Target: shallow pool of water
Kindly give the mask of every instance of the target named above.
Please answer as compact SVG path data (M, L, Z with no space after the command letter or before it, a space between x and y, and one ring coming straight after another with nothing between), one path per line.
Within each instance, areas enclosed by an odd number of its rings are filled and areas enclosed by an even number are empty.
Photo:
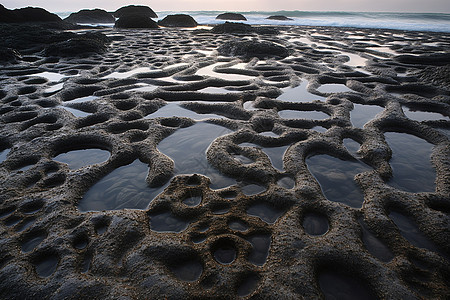
M75 150L60 154L53 158L53 160L63 163L68 164L70 169L79 169L86 166L90 165L97 164L107 161L111 155L108 151L99 149L85 149L83 150Z
M274 224L280 216L284 214L284 211L276 208L268 204L262 203L258 203L251 206L247 209L247 214L251 216L254 216L259 218L263 221L269 224Z
M296 87L290 88L292 87L284 88L282 89L283 93L277 99L279 100L295 102L310 102L314 100L324 100L325 98L326 97L319 96L308 92L307 89L308 82L306 81L302 81L300 85Z
M258 234L247 237L246 239L252 246L252 250L248 258L249 262L250 262L258 266L263 266L266 261L268 256L271 243L271 235L267 234Z
M78 209L83 212L90 211L115 210L124 209L146 209L148 205L156 196L162 192L167 185L156 188L150 188L147 184L146 180L149 170L149 166L137 159L133 163L118 168L113 171L101 179L91 187L78 204Z
M153 91L158 88L158 86L149 84L139 84L138 83L139 87L135 88L129 90L129 92L149 92Z
M362 219L360 219L359 222L361 226L362 232L362 240L364 245L369 252L375 257L384 262L388 262L395 258L393 254L387 246L370 231L368 227Z
M159 151L171 158L175 163L175 175L186 174L201 174L210 178L211 182L211 187L215 189L222 188L235 184L236 181L222 174L208 163L206 156L206 152L211 143L217 138L233 131L221 126L213 124L201 122L190 127L179 129L174 133L160 142L157 147Z
M449 118L439 113L433 112L422 111L418 110L414 110L408 107L404 106L402 108L405 115L410 119L415 120L421 122L421 121L432 120L448 120Z
M434 168L431 163L431 156L433 145L422 139L410 134L391 132L385 132L385 138L392 151L392 157L389 162L393 171L393 177L387 182L391 186L405 191L414 193L421 192L435 192L435 183L436 173Z
M104 77L105 78L107 79L110 78L120 79L127 78L140 73L145 73L153 71L155 71L148 67L140 67L142 68L138 68L125 72L114 72Z
M266 147L264 148L256 144L252 143L241 143L240 146L245 147L253 147L260 148L269 158L273 166L280 171L283 171L283 158L286 151L289 146L289 145L285 146L273 147Z
M73 108L65 106L58 106L64 109L72 114L76 117L85 117L91 115L91 113L87 113L83 111Z
M284 119L302 119L321 120L326 119L330 117L329 115L323 112L317 111L308 111L288 110L282 110L278 112L279 116Z
M352 161L344 160L327 155L317 155L307 158L306 162L309 170L319 183L326 198L331 201L340 202L348 205L351 207L360 208L364 200L363 194L361 190L354 180L354 175L364 172L372 170L370 167L357 160Z
M4 161L5 159L6 161L7 156L10 151L10 149L4 149L6 150L0 151L0 163Z
M218 67L228 64L226 63L214 63L214 64L201 68L196 72L196 75L204 76L208 76L232 81L233 80L251 80L255 78L254 76L244 75L240 74L224 73L215 72L213 69L216 67Z
M350 59L349 61L345 63L346 65L354 67L363 66L365 66L367 59L356 54L347 52L341 52L341 54L349 57Z
M68 77L67 76L54 72L49 72L45 71L47 72L43 72L35 74L29 75L32 76L42 77L44 78L51 82L58 82L64 78Z
M100 97L94 96L84 96L86 97L82 97L67 101L65 102L68 103L80 103L92 101Z
M170 232L179 233L185 230L189 226L190 222L179 218L175 216L169 211L160 213L150 216L150 229L157 232Z
M350 92L353 91L344 84L322 84L318 89L319 92L326 93L335 93L346 92Z
M307 234L314 236L318 236L323 235L327 233L329 229L329 223L328 219L325 215L317 213L308 213L304 216L302 224L304 229Z
M373 119L380 113L384 110L384 108L379 106L371 105L354 104L354 108L351 112L351 122L354 126L358 128L362 128L365 124Z
M204 88L197 91L200 92L204 93L219 94L236 93L238 93L241 91L230 90L224 89L226 88L212 87L206 87L208 88Z
M226 117L215 114L200 114L193 111L185 108L181 106L182 102L171 102L166 105L160 108L155 112L146 116L145 119L152 119L161 117L164 118L169 118L174 116L190 118L194 120L202 120L214 118L224 119Z

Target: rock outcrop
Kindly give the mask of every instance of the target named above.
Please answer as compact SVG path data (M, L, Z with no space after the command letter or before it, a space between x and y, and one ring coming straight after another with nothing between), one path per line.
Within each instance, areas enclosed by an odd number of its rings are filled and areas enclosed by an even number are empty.
M113 15L110 13L104 10L98 9L94 9L92 10L82 10L76 13L73 13L66 18L64 20L68 22L76 24L77 23L115 23L115 19Z
M154 21L148 17L141 15L128 15L128 14L119 18L115 23L115 27L117 28L121 28L125 29L129 28L154 29L159 28L158 24Z
M55 14L49 12L44 9L40 8L29 7L11 10L7 9L2 5L0 3L0 22L5 23L24 23L28 22L32 23L39 22L60 22L63 20Z
M169 15L164 18L164 19L159 21L158 24L165 27L194 27L198 26L198 24L191 16L184 14L178 14L174 15Z
M247 20L246 17L241 14L237 13L224 13L217 16L216 19L223 20L241 20L245 21Z
M142 15L151 18L158 18L157 14L149 7L147 6L142 6L131 5L123 7L122 7L115 11L113 15L117 18L120 18L126 15Z
M250 25L241 23L225 22L224 24L220 24L215 26L211 31L211 32L219 34L227 33L232 34L248 34L252 33L265 34L277 34L280 32L276 29L271 27L253 27Z
M271 20L275 20L286 21L293 20L292 18L288 18L288 17L281 15L273 15L275 16L270 16L265 19Z
M259 58L274 57L287 57L289 54L289 50L282 46L269 42L243 41L236 40L232 41L229 41L225 43L218 48L218 54L226 56L231 56L248 57L246 58L255 57Z

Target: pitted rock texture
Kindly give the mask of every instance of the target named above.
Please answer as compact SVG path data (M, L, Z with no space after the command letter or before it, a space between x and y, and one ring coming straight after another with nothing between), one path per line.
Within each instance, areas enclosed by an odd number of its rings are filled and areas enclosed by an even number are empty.
M40 49L25 49L18 64L3 64L0 70L0 297L5 299L68 298L187 298L315 299L343 292L354 298L395 299L446 299L449 289L450 139L450 91L428 68L442 68L429 59L430 53L448 53L450 38L448 34L375 30L284 26L277 37L250 33L247 39L278 44L291 52L286 58L226 57L218 55L217 49L233 39L230 35L177 29L139 30L96 29L113 40L106 52L83 57L44 57ZM391 133L417 139L429 146L431 157L418 157L428 163L436 179L430 192L409 192L392 184L399 156L411 148L408 144L399 152L390 141ZM100 183L105 185L97 201L129 201L129 194L149 204L142 209L81 210L84 196ZM312 161L326 157L325 174L330 182L351 178L345 193L360 190L361 200L357 205L335 200L332 191L320 177L313 177ZM60 160L60 155L87 149L110 152L105 159L75 167ZM116 170L135 164L141 168L134 173L105 183ZM203 124L216 138L202 148L203 135L194 129ZM194 174L180 172L192 153L197 160L191 166L201 169ZM349 170L332 169L336 166L364 168L348 178ZM173 147L163 148L164 142L176 135ZM416 59L396 59L399 55L415 55ZM160 191L153 199L139 196ZM411 119L408 113L416 113L422 120ZM422 174L413 167L405 174Z

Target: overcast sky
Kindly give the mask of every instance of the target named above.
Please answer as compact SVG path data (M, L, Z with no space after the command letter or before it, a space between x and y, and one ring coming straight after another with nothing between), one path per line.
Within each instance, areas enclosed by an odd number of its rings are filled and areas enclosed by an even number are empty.
M156 11L162 11L171 10L175 11L188 10L198 10L259 11L298 10L310 11L362 11L366 12L375 11L387 12L391 11L396 12L435 12L450 13L450 0L280 0L276 1L270 0L166 0L137 0L133 1L127 0L76 0L72 1L60 0L0 0L1 4L8 8L17 8L29 6L41 7L53 12L73 11L77 11L84 8L100 8L112 11L122 6L133 4L145 5L149 6Z

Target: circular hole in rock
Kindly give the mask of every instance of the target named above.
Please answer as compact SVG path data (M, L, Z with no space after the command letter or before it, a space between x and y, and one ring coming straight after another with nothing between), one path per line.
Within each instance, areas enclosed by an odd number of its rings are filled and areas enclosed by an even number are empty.
M233 220L228 223L229 228L233 230L244 232L248 230L248 226L243 221L237 220Z
M21 248L23 252L29 252L36 248L46 237L46 234L42 233L31 233L33 234L28 234L28 236L24 241Z
M181 280L191 282L198 280L203 272L203 267L201 263L197 260L191 260L182 263L178 265L171 268L176 277Z
M188 198L187 198L183 200L183 203L188 206L193 207L197 206L201 203L202 199L202 197L200 196L193 196Z
M83 235L82 236L78 236L74 239L73 244L74 248L81 250L85 248L88 244L89 240L88 240L87 236Z
M304 217L302 225L306 233L310 235L317 236L323 235L327 233L329 229L329 223L328 219L325 215L317 213L307 213Z
M58 263L58 258L54 256L46 256L39 260L35 263L36 272L39 276L44 278L48 277L54 273L57 267Z
M225 265L231 264L236 258L237 254L237 250L236 249L235 244L233 241L226 239L220 239L214 244L212 252L215 259L218 262Z

